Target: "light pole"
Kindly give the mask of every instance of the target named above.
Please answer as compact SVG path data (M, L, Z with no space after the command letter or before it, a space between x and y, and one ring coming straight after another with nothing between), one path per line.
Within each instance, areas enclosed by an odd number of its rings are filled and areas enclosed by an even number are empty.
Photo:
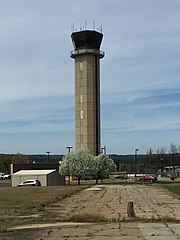
M163 170L163 160L164 160L162 156L160 159L160 166L161 176L162 178Z
M48 151L46 152L48 155L48 163L49 161L49 154L52 152Z
M105 146L101 148L102 152L102 154L106 155L106 146Z
M67 148L69 153L72 151L70 150L74 147L69 146L65 147Z
M134 176L136 179L137 169L137 152L140 150L136 148L135 150L135 154L134 167L135 172Z

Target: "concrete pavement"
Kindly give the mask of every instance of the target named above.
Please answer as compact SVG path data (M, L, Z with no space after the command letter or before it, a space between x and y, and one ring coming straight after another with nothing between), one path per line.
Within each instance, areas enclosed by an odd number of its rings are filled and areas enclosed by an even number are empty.
M56 203L46 210L59 216L65 217L66 216L70 217L75 214L100 214L109 219L109 223L95 223L91 224L87 223L83 224L77 223L59 223L44 225L40 224L16 227L10 231L18 236L18 238L13 238L13 234L7 233L3 235L9 238L1 238L11 240L12 239L23 239L23 236L26 236L26 240L48 240L52 239L69 240L120 240L175 240L180 239L180 200L161 188L150 185L138 184L140 185L127 185L123 186L115 185L100 185L80 192L58 203ZM138 221L128 219L127 214L127 205L128 201L133 201L135 213Z
M180 224L168 223L153 223L131 222L120 222L122 223L96 224L91 224L85 223L87 224L73 223L64 223L48 224L50 225L43 224L38 226L32 225L27 228L23 229L21 226L16 228L17 236L21 236L21 231L23 230L23 235L26 235L26 239L30 240L58 240L56 239L63 240L110 240L170 240L176 240L180 239ZM32 230L38 229L37 233L31 239L29 232L30 228ZM11 238L6 238L10 240ZM18 240L22 238L17 238ZM16 239L16 238L12 238L12 239Z

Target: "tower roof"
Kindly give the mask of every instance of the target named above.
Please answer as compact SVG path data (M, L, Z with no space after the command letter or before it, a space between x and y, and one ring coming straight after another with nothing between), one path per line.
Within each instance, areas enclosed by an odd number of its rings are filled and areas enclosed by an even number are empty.
M98 51L100 48L101 43L103 36L103 34L94 30L87 30L83 31L73 32L71 35L72 40L75 50L83 48L97 49Z

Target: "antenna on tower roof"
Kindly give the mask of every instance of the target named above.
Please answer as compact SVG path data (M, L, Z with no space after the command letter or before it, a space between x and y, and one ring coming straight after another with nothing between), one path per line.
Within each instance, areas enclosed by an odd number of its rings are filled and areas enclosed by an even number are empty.
M100 27L100 31L102 34L102 23Z
M87 27L87 21L85 19L85 31Z
M71 31L74 32L74 23L72 23L71 27Z
M87 26L88 28L87 24L87 20L85 20L84 25L81 25L80 23L79 30L77 30L77 27L76 29L74 23L72 23L71 28L71 30L72 32L81 31L87 30ZM94 20L93 21L93 29L94 31L98 31L98 32L102 33L102 24L98 27L96 29L96 24Z
M95 30L95 21L93 21L93 30Z

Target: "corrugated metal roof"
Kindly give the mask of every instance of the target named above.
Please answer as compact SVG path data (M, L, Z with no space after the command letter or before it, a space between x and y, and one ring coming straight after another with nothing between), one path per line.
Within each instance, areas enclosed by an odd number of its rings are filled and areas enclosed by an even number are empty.
M46 175L51 173L57 170L55 169L51 169L49 170L21 170L13 174L14 175Z

